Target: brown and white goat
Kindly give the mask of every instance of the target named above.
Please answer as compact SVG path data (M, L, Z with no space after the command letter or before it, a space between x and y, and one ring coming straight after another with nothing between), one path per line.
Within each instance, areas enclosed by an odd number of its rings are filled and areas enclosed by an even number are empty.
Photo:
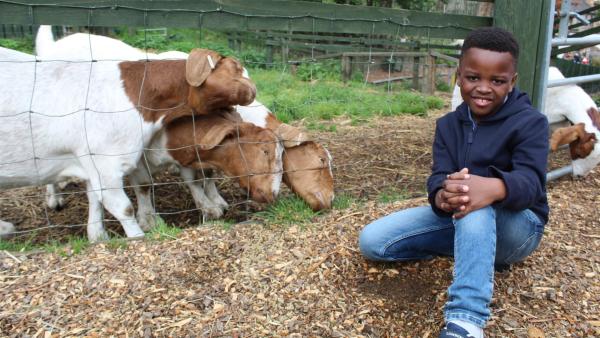
M283 179L284 183L295 193L307 202L314 211L331 208L334 197L334 183L332 169L332 159L330 153L319 143L308 139L306 134L297 128L281 122L261 103L256 100L248 106L236 106L236 110L241 116L244 121L273 130L284 144L283 167L284 172Z
M71 55L67 47L36 60L33 56L0 47L0 70L0 83L9 84L0 91L0 163L0 188L6 188L53 183L76 177L86 181L90 210L87 229L89 240L94 241L107 238L102 222L102 205L118 219L128 237L143 236L143 232L135 218L133 208L123 189L123 178L137 167L144 149L149 145L153 137L166 126L181 117L202 114L239 104L247 104L253 101L256 91L254 84L242 76L243 68L237 60L224 57L213 51L198 49L192 51L187 60L166 60L148 61L140 54L115 55L114 59L128 61L74 62L65 61L37 62L51 59L68 60ZM12 227L4 224L0 230L11 233Z
M166 165L175 164L180 167L181 174L192 193L197 207L203 211L206 218L219 218L227 204L219 195L215 196L216 190L206 189L197 175L208 169L216 169L221 171L227 176L236 178L242 188L247 190L253 200L263 203L270 203L275 199L279 191L282 175L282 147L276 135L271 131L249 123L233 121L218 115L207 115L181 118L168 125L155 139L150 148L145 153L151 172ZM135 189L138 205L138 219L143 228L151 228L154 224L154 210L150 197L149 185L152 181L146 169L140 166L130 177Z

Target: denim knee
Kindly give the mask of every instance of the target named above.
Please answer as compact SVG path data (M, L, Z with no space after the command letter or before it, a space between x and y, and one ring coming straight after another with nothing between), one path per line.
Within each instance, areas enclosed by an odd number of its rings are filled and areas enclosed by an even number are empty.
M460 219L454 220L455 227L460 227L461 233L486 234L495 235L495 218L496 212L494 208L489 206L471 212Z
M385 248L387 238L382 238L381 233L372 223L364 227L360 233L359 238L359 247L362 255L371 260L384 260L383 252Z

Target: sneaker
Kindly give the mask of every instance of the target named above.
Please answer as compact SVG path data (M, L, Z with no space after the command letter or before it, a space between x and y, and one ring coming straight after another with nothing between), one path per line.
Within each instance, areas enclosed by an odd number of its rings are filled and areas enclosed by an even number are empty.
M468 331L462 327L454 323L450 322L445 327L440 333L439 338L475 338L471 335L470 335Z

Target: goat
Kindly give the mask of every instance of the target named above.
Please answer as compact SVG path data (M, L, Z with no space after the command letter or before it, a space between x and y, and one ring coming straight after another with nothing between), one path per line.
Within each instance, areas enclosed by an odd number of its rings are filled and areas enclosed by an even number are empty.
M224 57L211 50L194 49L186 60L134 60L135 54L128 55L128 61L76 62L37 62L35 57L1 47L0 60L14 62L0 62L0 83L9 83L0 94L0 132L3 136L0 140L0 189L59 182L69 177L78 177L86 182L90 209L87 228L88 238L92 241L104 239L107 235L102 224L101 204L121 223L128 237L142 236L143 232L133 215L133 208L123 189L123 177L135 169L145 148L157 132L180 117L209 114L213 111L239 104L247 104L253 101L256 91L254 84L242 76L243 68L237 60ZM69 55L70 51L67 45L61 52ZM52 54L42 59L47 61L58 54Z
M284 182L295 192L300 196L315 210L330 208L334 196L333 187L333 179L331 169L331 157L325 148L312 141L305 141L299 142L304 136L299 130L277 120L262 104L255 102L246 108L238 105L237 110L241 113L243 120L272 130L283 139L286 150L284 154ZM72 40L74 44L80 44L79 52L82 58L89 54L90 42L103 46L93 50L94 57L110 59L114 59L117 50L135 50L132 46L122 47L123 43L117 40L93 35L81 35L75 34L58 41ZM189 183L188 186L192 192L197 205L204 210L210 210L205 214L210 217L217 217L221 215L215 205L226 208L227 204L218 193L213 180L209 179L202 183ZM177 51L170 51L158 54L147 54L149 58L158 59L187 59L188 54ZM52 40L51 32L48 34L38 33L38 44L46 50L55 49L48 46L47 40ZM182 167L180 172L185 181L189 182L195 180L195 173ZM212 197L212 203L207 203L203 196ZM268 115L271 122L267 127L265 119ZM244 76L248 78L247 71L243 68ZM206 189L206 195L200 191ZM294 137L298 137L295 141L290 140Z
M595 146L596 140L600 139L600 114L596 105L592 98L579 86L571 84L563 86L553 87L547 89L543 112L546 116L550 124L560 122L566 120L575 125L582 122L584 125L584 133L576 134L581 137L576 141L569 142L573 160L573 175L578 176L584 176L596 166L600 161L600 148ZM455 85L452 100L452 110L455 110L462 102L459 85ZM548 74L548 80L564 79L562 73L555 67L549 67ZM558 133L554 138L557 140L562 137ZM562 133L568 133L565 129Z
M296 128L281 122L261 103L255 100L252 104L245 106L236 106L236 110L241 116L242 120L273 130L283 142L285 149L283 156L283 182L295 193L306 201L314 211L331 208L334 197L334 184L332 170L332 159L330 154L322 145L307 139L305 134Z
M248 190L252 199L264 203L271 203L277 195L282 177L282 155L283 149L277 137L272 131L248 123L233 121L217 114L211 115L181 118L168 125L155 138L149 149L145 151L150 173L166 165L175 164L180 167L180 172L191 191L198 208L203 210L206 218L219 218L228 205L215 190L209 187L206 192L196 178L197 173L210 169L220 169L228 176L237 178L241 187ZM143 227L150 228L154 226L154 212L149 193L150 175L144 166L140 166L130 176L138 202L138 220Z
M550 140L550 150L555 151L562 145L569 144L571 159L585 158L592 152L596 141L596 137L594 133L589 133L585 132L585 126L582 122L574 125L566 127L558 128L552 133Z

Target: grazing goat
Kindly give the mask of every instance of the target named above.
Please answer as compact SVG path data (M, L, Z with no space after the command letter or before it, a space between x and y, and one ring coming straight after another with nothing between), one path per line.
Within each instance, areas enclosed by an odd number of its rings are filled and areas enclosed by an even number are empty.
M225 58L213 51L198 49L192 51L187 60L136 61L133 52L126 59L134 61L71 62L39 62L32 56L2 48L0 54L0 61L0 83L10 84L0 92L0 161L0 189L59 182L72 176L86 181L90 209L87 228L88 238L92 241L104 239L107 235L102 224L102 205L121 223L128 237L142 236L143 232L135 218L133 208L123 189L123 177L136 169L144 149L161 129L181 117L208 114L213 111L239 104L247 104L253 101L256 91L252 82L242 76L243 68L237 60ZM63 46L62 54L71 55L68 46ZM51 55L41 60L53 59Z
M578 176L586 175L590 171L600 162L600 147L595 147L596 140L600 139L600 114L596 105L592 98L579 86L571 84L563 86L553 87L547 89L543 112L547 117L550 124L560 122L566 120L575 125L582 123L584 124L584 133L578 133L575 135L581 136L577 140L569 142L571 153L573 160L573 175ZM462 102L459 85L455 85L452 100L452 110L455 110ZM562 73L555 67L549 67L548 74L548 80L564 79ZM554 136L555 140L559 140L562 136L561 134L572 134L575 129L570 129L570 133L565 130Z
M283 157L283 181L294 192L308 203L314 211L331 208L334 197L334 184L332 170L332 159L330 153L321 145L313 141L306 139L306 135L296 128L281 122L261 103L255 100L252 104L245 106L237 106L236 110L241 116L244 121L273 130L283 142L285 149Z
M283 149L276 135L271 131L249 123L233 121L220 115L212 115L181 118L168 125L155 138L149 149L145 152L151 173L164 166L174 164L180 167L181 174L191 191L198 208L203 210L206 218L219 218L228 205L215 190L209 187L205 193L201 182L196 181L196 175L206 170L215 169L223 171L225 175L237 178L241 187L248 190L252 199L264 203L270 203L277 197L282 176L282 155ZM138 202L138 220L143 227L150 228L154 226L154 210L150 196L149 186L152 182L148 172L142 165L130 175Z

